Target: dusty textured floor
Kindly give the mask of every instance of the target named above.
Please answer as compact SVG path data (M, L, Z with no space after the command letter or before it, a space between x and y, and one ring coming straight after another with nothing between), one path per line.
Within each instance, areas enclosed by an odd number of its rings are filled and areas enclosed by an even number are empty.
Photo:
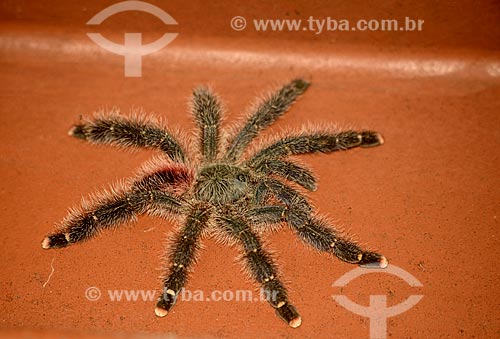
M1 2L0 45L0 170L2 181L0 192L0 228L3 240L0 262L0 337L105 336L159 337L226 338L369 338L369 321L344 309L331 299L333 294L345 294L354 301L367 306L370 294L388 294L388 305L394 305L417 293L425 296L412 310L388 320L388 338L498 338L500 334L499 262L500 132L500 10L493 0L478 7L471 1L458 5L422 3L415 7L392 1L374 10L355 4L294 3L256 6L154 1L178 21L179 38L158 53L144 57L142 78L124 78L122 57L101 50L86 37L86 21L113 1L86 1L86 5L40 5L34 2ZM338 122L341 126L375 129L383 133L386 143L383 147L303 158L320 177L319 190L311 196L317 208L356 234L358 239L379 249L396 265L413 274L424 286L414 289L393 275L377 274L358 278L342 290L331 283L353 267L307 249L287 231L268 236L290 288L290 296L303 316L303 325L293 330L276 318L272 309L264 302L179 302L168 317L160 320L153 314L154 301L110 301L106 290L157 290L164 234L173 228L171 224L145 216L135 225L84 244L61 250L42 251L40 241L80 198L134 172L152 153L132 153L80 143L66 135L70 125L99 108L120 107L123 112L142 107L186 131L193 127L186 106L192 87L208 83L222 96L228 112L226 122L231 124L258 94L298 75L311 80L313 85L286 116L266 134L306 123ZM229 26L230 19L238 14L251 18L298 18L334 16L338 18L401 18L408 16L425 19L424 32L333 32L316 35L310 32L234 32ZM233 260L237 252L208 240L188 286L189 290L230 291L253 289ZM147 42L157 39L165 30L161 23L144 13L123 13L107 20L98 31L120 43L124 32L142 31ZM86 300L85 291L94 285L104 293L99 301Z

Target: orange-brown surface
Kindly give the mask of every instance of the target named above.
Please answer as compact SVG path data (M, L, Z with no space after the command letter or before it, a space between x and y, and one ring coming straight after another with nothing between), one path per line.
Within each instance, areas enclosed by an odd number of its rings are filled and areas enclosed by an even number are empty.
M396 305L415 293L425 296L413 309L387 320L387 338L500 338L499 246L500 154L500 8L496 1L466 1L456 4L427 1L412 5L402 1L372 2L287 2L255 5L177 1L153 2L177 20L179 25L165 28L160 21L145 13L122 13L108 19L99 27L88 27L84 23L114 1L56 2L2 1L0 9L0 77L1 231L3 242L0 264L0 337L131 337L248 338L369 338L369 320L346 310L332 299L333 294L343 294L359 304L368 305L370 295L387 295L388 305ZM71 124L100 108L120 107L123 112L139 108L167 118L169 124L187 131L195 127L187 112L187 101L194 85L209 84L222 96L227 109L226 124L234 122L257 95L299 75L313 83L288 114L264 134L269 136L285 127L337 122L341 127L371 128L381 132L387 142L381 147L327 155L303 156L320 178L318 191L311 195L317 209L352 232L362 242L377 248L394 264L413 274L424 286L410 287L398 277L380 273L358 278L342 289L331 284L353 267L306 248L288 230L268 235L293 300L304 320L297 330L284 325L265 302L223 301L180 301L166 318L154 317L154 301L111 301L107 290L158 290L164 235L173 229L172 223L144 216L134 226L107 233L92 241L60 250L42 251L40 241L81 197L132 174L153 152L132 153L108 147L94 147L66 136ZM306 19L310 16L357 20L412 17L425 20L423 32L257 32L249 26L242 33L230 29L230 19L238 14L250 19ZM187 289L202 292L252 290L256 287L244 277L234 259L238 252L207 239ZM126 78L123 74L123 58L97 47L84 33L97 31L121 44L124 32L143 32L145 42L154 41L167 31L180 33L176 40L160 51L143 58L142 78ZM101 299L89 302L84 293L90 287L100 288Z

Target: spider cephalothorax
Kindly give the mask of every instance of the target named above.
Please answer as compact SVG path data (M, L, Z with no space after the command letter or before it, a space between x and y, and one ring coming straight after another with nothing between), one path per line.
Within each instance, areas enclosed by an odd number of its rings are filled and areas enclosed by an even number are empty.
M249 187L248 183L250 179L249 170L234 165L217 163L203 167L199 172L194 187L194 191L198 199L209 202L215 205L222 205L236 201L245 196L248 192Z
M137 216L145 213L175 220L182 225L171 238L168 248L162 294L157 303L155 313L159 316L165 316L175 303L179 293L185 285L196 258L203 236L213 236L230 244L237 244L241 250L241 258L250 276L260 284L269 302L279 316L291 326L296 327L301 324L301 317L288 298L286 289L280 279L276 266L261 241L262 232L285 223L307 244L318 250L332 254L344 261L356 264L374 264L382 268L387 266L387 258L377 253L363 250L316 213L303 192L316 190L316 180L310 170L289 157L297 155L320 152L325 153L357 147L371 147L384 143L380 134L370 131L336 131L320 128L288 133L253 152L248 152L247 147L260 132L277 120L309 85L305 80L297 79L287 84L261 102L238 130L230 136L221 133L221 106L217 98L205 87L194 90L192 111L199 130L197 139L201 155L188 154L187 147L180 142L180 135L170 132L158 122L146 117L123 117L117 113L101 114L94 119L75 125L70 131L70 135L97 144L108 144L126 147L151 148L159 150L162 155L146 165L134 179L96 195L78 209L72 210L59 226L57 230L42 241L42 248L58 248L89 239L105 228L115 228L124 223L134 221Z

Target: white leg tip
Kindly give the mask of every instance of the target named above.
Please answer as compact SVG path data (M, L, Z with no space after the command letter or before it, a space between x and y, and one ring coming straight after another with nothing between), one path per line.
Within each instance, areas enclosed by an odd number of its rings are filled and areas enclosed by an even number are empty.
M383 136L379 133L377 133L377 138L378 140L380 145L383 145L385 141L384 140Z
M293 319L289 322L289 326L293 328L296 328L300 326L302 321L300 316L296 317L298 318Z
M45 237L47 238L44 238L41 244L42 248L45 249L49 249L50 247L50 241L49 237Z
M156 316L161 317L165 317L168 313L168 311L159 307L156 307L154 311L155 311Z
M382 268L386 268L388 265L388 260L383 256L382 256L379 261L379 267Z

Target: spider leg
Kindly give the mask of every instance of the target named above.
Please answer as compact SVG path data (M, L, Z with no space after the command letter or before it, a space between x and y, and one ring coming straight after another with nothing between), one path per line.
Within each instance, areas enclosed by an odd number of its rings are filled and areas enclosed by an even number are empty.
M204 160L209 162L215 159L217 155L220 137L219 134L220 122L222 113L221 106L217 98L206 88L198 88L193 91L193 105L192 109L195 120L200 130L201 149Z
M210 210L202 206L194 206L183 227L173 240L168 258L170 265L168 273L163 279L163 291L162 296L158 299L155 310L155 314L160 317L165 317L176 302L178 294L185 284L190 270L195 261L196 255L200 247L200 241L202 233L206 226L210 215Z
M387 259L382 255L378 253L364 250L357 244L346 237L329 225L322 219L315 217L311 217L303 220L299 225L293 225L297 235L305 242L317 249L321 251L333 253L336 257L348 263L371 266L376 265L382 268L387 267L388 263Z
M250 220L253 225L270 225L277 224L282 222L286 222L285 218L287 210L286 206L278 205L268 205L254 208L247 211L246 216Z
M290 326L295 328L301 325L301 317L293 305L289 302L286 289L277 276L277 269L270 256L263 247L260 240L257 236L251 229L246 222L241 219L222 217L219 219L228 235L240 243L243 251L243 259L252 278L261 284L262 288L267 300L272 307L275 308L276 314Z
M180 212L182 201L177 197L168 193L161 189L162 185L168 185L173 176L166 175L164 170L144 177L132 184L131 188L127 189L106 191L96 196L93 203L83 205L80 209L71 211L67 217L63 220L58 230L44 238L42 242L42 248L46 249L63 247L92 238L105 229L116 227L121 224L135 221L137 216L146 212L163 215Z
M300 238L306 243L320 251L331 253L341 260L349 263L363 265L371 265L375 264L384 269L388 263L387 259L382 255L375 252L365 250L326 222L321 218L313 216L313 210L305 197L301 195L298 191L277 180L270 179L268 185L274 196L285 205L283 206L272 205L255 208L247 212L248 218L257 224L271 224L279 222L286 221Z
M225 155L225 160L230 161L234 161L239 158L249 144L259 132L273 123L282 115L286 112L288 108L295 100L302 93L308 88L309 83L301 79L296 79L281 88L280 90L270 96L257 107L255 112L248 119L246 123L235 137L231 141Z
M301 134L293 136L287 136L264 148L251 157L247 162L248 167L258 167L260 163L270 159L276 159L284 158L291 155L314 153L320 152L325 153L357 147L372 147L382 145L384 141L382 137L379 133L372 131L363 131L359 132L353 131L343 131L338 133L321 132L310 134Z
M91 121L77 124L69 131L69 135L96 144L105 144L118 146L128 148L150 148L160 150L167 155L174 161L185 162L185 152L177 140L167 131L153 121L149 121L144 117L139 118L133 117L127 118L114 113L101 116Z
M256 165L254 169L257 173L265 175L278 175L284 178L289 181L294 182L299 185L310 191L315 191L317 187L316 184L316 180L311 171L293 162L280 159L272 158L267 158Z

